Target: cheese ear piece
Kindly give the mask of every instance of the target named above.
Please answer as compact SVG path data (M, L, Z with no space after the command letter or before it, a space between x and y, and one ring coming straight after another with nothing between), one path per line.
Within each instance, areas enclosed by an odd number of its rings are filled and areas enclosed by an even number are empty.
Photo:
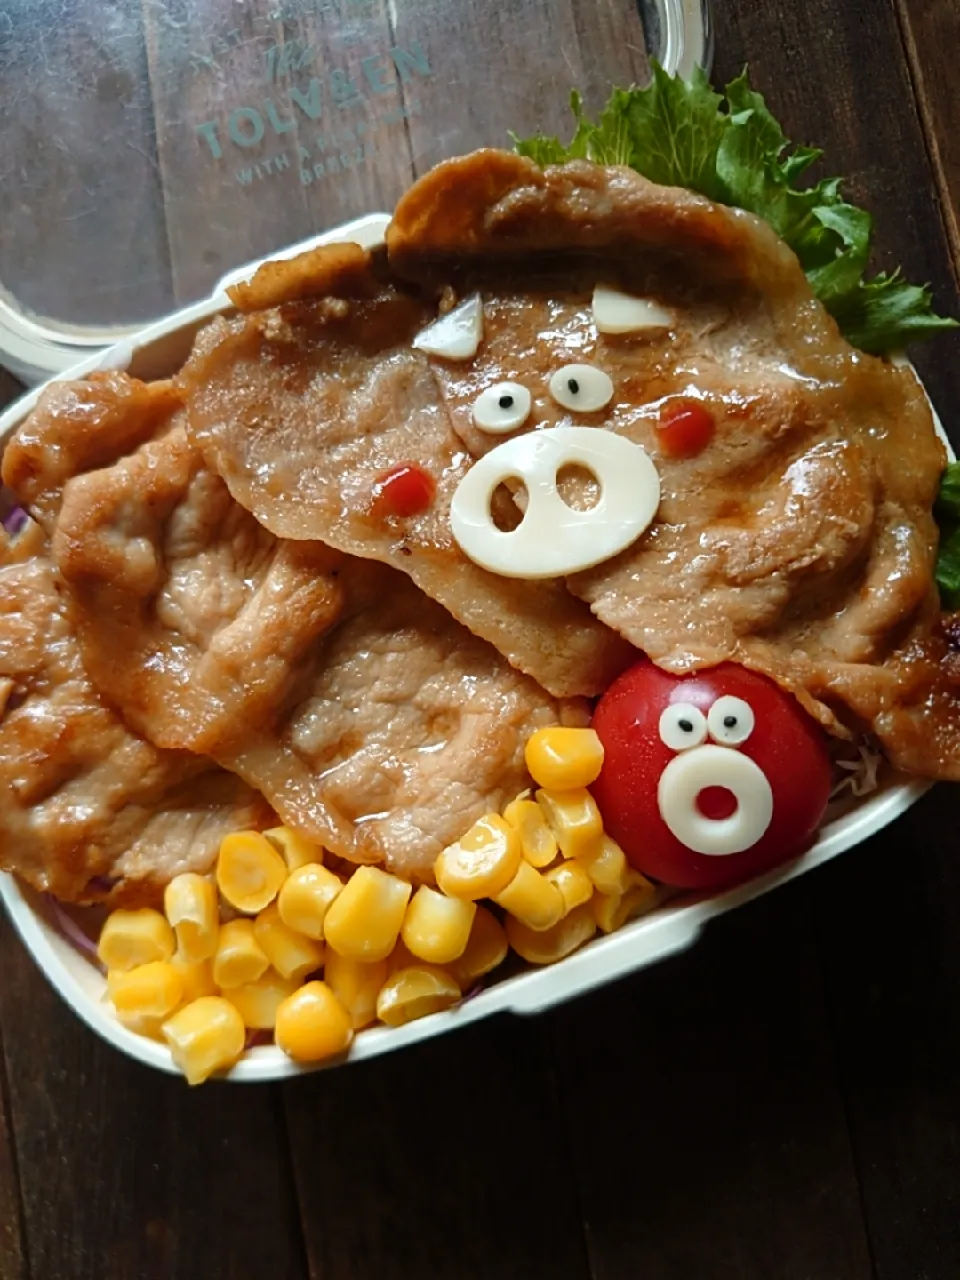
M412 342L413 347L428 354L452 360L464 360L472 358L479 348L483 335L483 309L480 294L475 293L421 331Z
M660 330L671 327L675 319L674 314L654 300L635 296L598 284L593 293L592 308L595 325L599 333L613 335L635 333L647 330Z

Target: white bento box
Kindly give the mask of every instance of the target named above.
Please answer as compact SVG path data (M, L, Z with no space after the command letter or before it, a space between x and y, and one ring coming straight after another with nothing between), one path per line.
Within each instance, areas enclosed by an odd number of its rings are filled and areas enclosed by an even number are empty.
M912 806L928 788L928 783L892 777L876 792L858 801L850 800L825 823L811 849L797 861L720 894L679 896L612 934L598 937L556 966L528 970L490 984L457 1007L398 1028L374 1027L360 1033L344 1063L356 1062L436 1036L498 1013L534 1014L682 950L695 941L706 922L826 862L879 831ZM33 958L60 995L98 1035L134 1059L166 1072L176 1073L167 1047L127 1030L117 1021L106 998L103 974L52 924L41 897L8 875L0 874L0 896L14 925ZM109 349L71 367L61 378L74 378L102 368L122 367L147 380L171 375L187 356L196 330L206 319L230 306L225 287L252 274L256 263L225 276L210 298L175 313ZM273 1045L252 1047L226 1078L239 1082L273 1081L296 1076L312 1068L300 1067ZM316 245L351 240L370 246L381 240L389 215L369 215L272 256L285 259ZM0 447L32 408L42 387L16 402L0 419Z

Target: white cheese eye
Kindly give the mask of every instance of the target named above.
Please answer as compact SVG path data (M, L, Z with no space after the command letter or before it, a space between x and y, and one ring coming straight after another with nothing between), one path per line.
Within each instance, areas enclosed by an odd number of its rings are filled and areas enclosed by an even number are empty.
M673 314L654 300L635 296L598 284L593 293L592 308L595 325L600 334L619 335L670 328L674 321Z
M479 348L483 335L483 310L481 297L478 293L472 295L421 331L412 341L412 346L428 354L452 360L465 360L473 357Z
M479 395L473 406L473 420L477 427L492 434L505 434L520 428L529 416L532 405L531 392L520 383L505 381L489 387Z
M707 717L707 725L711 737L715 742L729 746L739 746L749 738L755 726L755 717L752 709L748 703L738 697L727 695L721 697L710 707Z
M668 705L661 714L659 721L659 732L662 742L671 749L681 751L698 746L706 740L708 727L707 719L698 708L689 703L679 702Z
M553 374L549 383L550 394L562 407L572 411L585 412L595 412L605 407L613 397L613 383L609 376L595 365L581 363L564 366Z

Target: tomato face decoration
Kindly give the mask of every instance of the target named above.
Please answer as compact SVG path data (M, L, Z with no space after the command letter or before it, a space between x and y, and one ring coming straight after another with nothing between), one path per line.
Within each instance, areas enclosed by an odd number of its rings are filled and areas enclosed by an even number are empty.
M766 678L731 663L679 678L643 661L620 677L600 699L592 723L605 748L603 771L591 788L608 830L637 870L668 885L685 888L715 888L758 874L798 855L810 841L824 813L831 788L831 769L825 734L792 697Z

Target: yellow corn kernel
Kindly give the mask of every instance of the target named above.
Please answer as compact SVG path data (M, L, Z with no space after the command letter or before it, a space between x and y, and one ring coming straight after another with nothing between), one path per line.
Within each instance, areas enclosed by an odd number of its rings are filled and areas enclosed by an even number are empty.
M329 907L342 890L343 883L338 876L318 863L307 863L292 871L280 891L277 902L281 919L290 928L315 940L322 940L324 936L324 922Z
M324 980L349 1013L355 1031L365 1027L375 1020L377 996L388 976L388 960L383 960L372 963L365 963L341 956L330 947L327 953L324 969Z
M559 888L548 880L525 861L521 861L517 873L508 886L495 897L495 901L511 915L515 916L533 930L540 931L550 928L560 920L564 913L564 900Z
M575 860L568 860L543 873L546 880L555 885L559 889L564 901L564 915L568 914L576 908L589 902L593 895L594 887L589 875L583 866Z
M408 948L401 937L397 942L387 959L388 976L400 968L414 967L421 963Z
M323 859L323 848L289 828L282 826L266 830L263 834L281 855L289 871L292 872L308 864L321 864Z
M558 843L562 854L566 858L588 855L594 851L603 835L602 819L595 802L589 792L582 788L563 792L554 792L541 789L536 794L536 799L543 809L546 820Z
M115 910L107 918L102 928L98 945L98 957L108 971L127 971L150 962L170 960L175 948L175 938L170 925L160 912L149 908L136 910Z
M219 911L216 887L208 878L192 873L184 873L176 877L167 885L164 896L164 907L167 919L175 931L179 951L184 958L196 962L211 958L216 950L219 931Z
M271 843L260 832L245 831L227 835L221 843L216 872L217 883L222 895L231 906L244 913L255 914L272 902L287 876L287 867L283 859Z
M594 851L581 857L579 861L599 892L608 895L622 895L631 887L632 879L635 875L619 845L605 834Z
M449 897L423 884L415 893L407 909L401 933L402 940L415 957L433 964L444 965L458 958L466 949L476 909L475 903Z
M378 1018L389 1026L397 1027L414 1020L450 1007L460 999L461 991L453 977L447 971L428 965L419 965L397 970L385 983L378 996L376 1010Z
M610 933L620 928L629 920L653 908L657 902L657 891L655 886L637 873L633 873L637 881L625 893L617 895L607 895L597 894L592 901L591 906L596 923L604 933Z
M483 817L456 843L445 849L437 858L434 869L438 886L446 896L473 901L485 897L494 897L512 881L522 860L522 849L519 834L506 820L495 813Z
M281 918L277 904L273 903L262 911L253 923L253 934L273 968L285 979L294 979L301 982L306 976L322 967L324 958L324 949L322 944L288 927Z
M280 1048L291 1057L301 1062L315 1062L341 1054L349 1048L354 1034L350 1013L325 982L313 981L303 986L281 1003L276 1012L275 1039Z
M215 982L222 989L235 988L258 980L269 967L269 959L255 936L253 922L247 919L237 919L226 923L221 927L217 951L213 959L212 970Z
M496 916L486 907L478 905L467 946L462 955L450 965L450 972L464 993L479 979L499 966L506 957L508 945L504 928Z
M246 1034L242 1016L228 1000L218 996L205 996L188 1003L163 1024L162 1033L168 1044L175 1065L182 1071L190 1085L200 1084L215 1072L232 1067L244 1051Z
M282 1002L294 993L300 984L297 980L284 978L275 972L269 971L257 981L224 992L224 997L237 1008L246 1027L253 1030L271 1030L275 1024L277 1011Z
M602 768L605 750L594 729L552 726L535 731L528 740L525 749L525 759L528 770L538 786L553 791L568 791L586 787L596 780Z
M170 961L152 961L126 971L109 972L107 978L107 993L114 1006L119 1020L134 1030L142 1023L150 1023L165 1018L179 1006L183 999L184 983L179 973Z
M546 822L542 808L526 794L518 797L507 805L503 815L506 821L519 832L523 857L535 868L541 869L550 865L558 855L558 843Z
M544 931L535 931L513 917L508 917L506 924L506 935L513 950L530 963L540 965L552 964L564 958L584 944L595 934L597 926L589 902L576 907L551 928Z
M386 958L393 949L399 935L411 890L411 885L375 867L361 865L354 873L329 908L324 921L324 934L329 946L344 956L369 963Z
M170 961L179 974L183 983L183 1003L188 1003L203 996L220 994L213 977L211 960L191 961L177 951Z

